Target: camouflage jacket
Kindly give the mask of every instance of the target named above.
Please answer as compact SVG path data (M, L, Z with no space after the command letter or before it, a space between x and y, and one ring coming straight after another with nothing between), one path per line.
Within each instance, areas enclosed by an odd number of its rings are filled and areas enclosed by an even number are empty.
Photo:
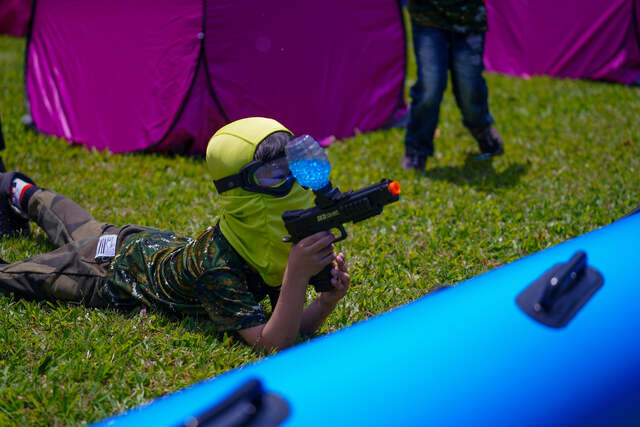
M177 313L208 316L219 331L230 331L252 327L265 323L265 314L258 303L269 294L273 305L280 289L267 286L259 275L250 269L248 264L231 246L216 225L207 229L194 239L168 231L148 230L135 234L122 244L110 265L107 280L108 296L113 306L129 306L132 302L157 307Z
M483 0L408 0L408 7L413 25L436 27L445 30L461 33L484 33L487 29L486 9Z

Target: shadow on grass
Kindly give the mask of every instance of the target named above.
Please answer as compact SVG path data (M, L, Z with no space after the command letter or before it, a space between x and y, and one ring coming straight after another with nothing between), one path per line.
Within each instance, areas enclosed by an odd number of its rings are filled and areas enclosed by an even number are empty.
M36 256L50 252L56 249L54 245L44 233L34 234L33 230L38 226L32 223L30 224L31 230L29 236L15 236L9 237L3 236L1 240L2 240L5 246L5 250L0 251L0 257L5 259L10 263L18 262ZM31 255L18 258L14 258L7 256L7 252L10 254L16 250L21 251L26 251L31 253Z
M511 188L518 184L521 176L527 173L530 167L530 163L512 163L504 170L498 173L493 166L492 159L477 161L475 153L468 153L462 166L450 166L436 167L428 169L424 172L425 176L435 180L448 181L454 184L459 185L472 186L480 191L491 192L499 188Z
M57 248L45 233L39 233L34 236L32 230L38 226L32 222L30 224L32 229L31 234L28 238L32 241L39 247L43 248L41 254L53 251Z

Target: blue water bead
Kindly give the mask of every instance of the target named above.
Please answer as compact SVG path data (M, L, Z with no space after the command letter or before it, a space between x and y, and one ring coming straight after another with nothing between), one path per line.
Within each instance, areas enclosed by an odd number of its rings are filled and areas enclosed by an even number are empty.
M329 177L331 169L331 164L327 161L315 159L299 159L288 165L293 175L301 185L317 190L325 186L329 181Z

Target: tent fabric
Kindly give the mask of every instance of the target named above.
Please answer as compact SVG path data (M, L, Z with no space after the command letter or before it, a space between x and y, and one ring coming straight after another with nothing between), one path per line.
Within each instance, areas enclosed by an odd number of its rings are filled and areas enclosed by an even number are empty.
M229 121L250 116L274 117L296 133L310 133L319 140L333 136L341 138L380 128L405 108L403 94L406 61L405 36L400 6L396 0L365 0L314 2L287 0L277 2L216 0L152 0L96 2L81 0L38 0L35 5L32 27L27 48L25 83L30 114L39 130L100 150L107 149L117 153L143 150L197 154L204 153L210 136Z
M640 83L640 0L487 0L487 11L489 28L486 36L485 65L487 70L523 77L542 74L558 77L595 79L629 84Z
M33 0L0 0L0 34L6 34L18 37L24 36L27 34L28 24L30 19Z

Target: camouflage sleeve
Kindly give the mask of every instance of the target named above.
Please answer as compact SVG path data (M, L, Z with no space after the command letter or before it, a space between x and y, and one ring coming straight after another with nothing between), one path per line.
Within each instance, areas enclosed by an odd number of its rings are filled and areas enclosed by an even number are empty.
M249 328L266 323L266 318L262 309L250 291L245 280L232 270L228 268L218 268L206 271L196 280L196 290L198 297L211 320L219 331L234 331Z

